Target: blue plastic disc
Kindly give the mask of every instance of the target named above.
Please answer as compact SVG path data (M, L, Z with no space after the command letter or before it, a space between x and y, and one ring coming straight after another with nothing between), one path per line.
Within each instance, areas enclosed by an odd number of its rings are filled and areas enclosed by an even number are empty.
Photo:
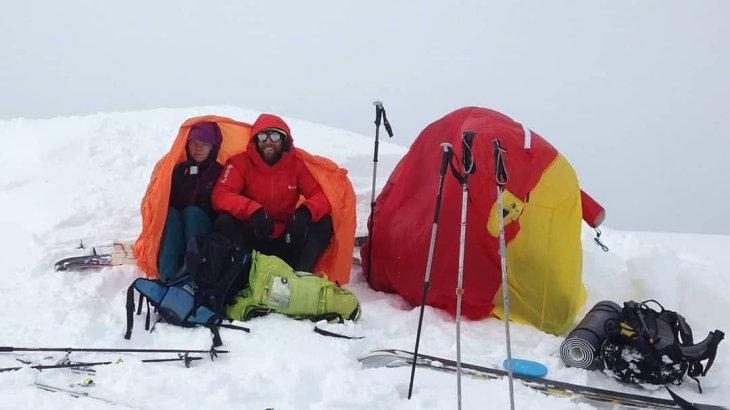
M512 370L514 374L536 377L544 377L547 375L548 371L547 367L540 363L535 361L528 360L516 358L512 358L512 363L513 365ZM509 362L506 358L503 362L503 367L508 370Z

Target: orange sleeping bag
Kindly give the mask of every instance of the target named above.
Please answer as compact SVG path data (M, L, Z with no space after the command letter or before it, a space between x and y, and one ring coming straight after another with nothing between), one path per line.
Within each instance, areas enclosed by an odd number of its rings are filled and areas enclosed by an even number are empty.
M246 150L250 136L250 124L219 116L208 115L189 119L182 124L169 152L158 161L152 173L149 184L141 203L142 230L134 245L137 264L149 278L158 278L158 253L168 210L173 167L186 159L185 148L188 134L192 126L201 122L216 122L221 130L223 140L216 160L224 165L229 158ZM297 147L297 153L305 162L309 170L321 185L331 205L334 230L333 238L329 246L320 257L315 267L315 272L325 272L332 281L343 284L349 281L356 224L355 213L355 195L346 171L329 159L311 154Z

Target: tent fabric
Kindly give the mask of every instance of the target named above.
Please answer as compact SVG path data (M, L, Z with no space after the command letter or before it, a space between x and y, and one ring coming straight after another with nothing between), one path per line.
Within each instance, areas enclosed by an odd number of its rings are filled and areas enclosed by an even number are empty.
M558 334L569 329L585 299L585 291L581 276L582 256L580 237L582 208L581 193L575 173L565 158L541 136L501 113L484 108L466 107L455 111L436 121L424 129L398 164L377 199L373 212L369 239L360 251L370 286L376 290L398 293L414 306L421 304L438 184L443 142L451 143L455 156L453 163L461 168L463 131L476 131L472 147L476 171L469 177L462 304L462 313L469 319L481 319L491 314L502 316L501 269L499 251L499 222L493 141L500 138L508 177L503 193L503 204L511 319L533 325L548 332ZM444 182L427 303L455 314L463 187L459 181L447 174Z
M223 141L217 157L218 161L223 164L231 157L246 150L250 137L251 124L220 116L208 115L189 119L182 124L169 152L162 157L154 167L147 190L141 203L142 230L134 245L134 250L138 265L148 278L158 278L159 274L157 266L160 241L168 209L172 172L175 165L186 159L185 147L190 127L201 122L216 122L221 130ZM354 245L355 219L355 195L346 171L327 158L310 154L298 147L297 154L303 158L307 167L322 186L332 206L334 233L332 241L320 258L314 268L315 272L325 272L331 280L345 285L349 280L352 253Z
M581 237L581 206L580 193L574 171L565 158L559 154L545 170L540 180L529 194L529 201L519 219L520 231L507 246L507 264L510 293L510 318L516 321L532 324L541 329L558 334L570 329L575 317L585 300L585 294L581 278L582 264ZM493 314L500 318L504 317L502 291L501 286L492 299L495 306ZM497 213L490 213L490 220L497 220Z
M605 209L593 198L581 189L581 199L583 218L590 227L595 228L601 225L605 218Z
M351 182L347 176L347 170L339 167L332 161L324 157L313 155L297 147L297 153L304 161L307 167L320 184L332 207L332 213L334 234L329 246L322 254L313 271L326 273L328 279L342 285L348 283L351 269L356 226L356 197Z

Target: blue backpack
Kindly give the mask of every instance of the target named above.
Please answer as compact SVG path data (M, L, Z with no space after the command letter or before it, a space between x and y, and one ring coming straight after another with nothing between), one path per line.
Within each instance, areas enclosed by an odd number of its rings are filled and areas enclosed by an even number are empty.
M139 302L137 308L137 315L141 314L142 306L146 299L147 313L144 330L150 330L150 318L151 308L156 311L162 321L171 324L186 327L204 326L210 329L213 335L213 344L215 348L223 344L219 334L219 327L225 327L248 331L246 328L223 324L223 320L227 319L224 307L231 302L236 293L246 285L250 266L250 254L244 249L234 244L218 233L199 235L188 243L185 259L184 275L169 283L150 279L138 278L128 287L126 304L127 320L127 328L124 339L130 339L133 326L133 314L135 309L134 296L136 290L139 294Z

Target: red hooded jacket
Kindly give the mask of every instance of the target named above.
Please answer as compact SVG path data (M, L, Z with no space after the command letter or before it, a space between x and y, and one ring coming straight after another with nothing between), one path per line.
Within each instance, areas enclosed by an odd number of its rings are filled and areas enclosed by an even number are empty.
M230 158L215 186L212 195L212 202L214 210L228 212L242 221L248 221L253 213L263 207L274 223L274 231L270 238L278 238L284 231L296 208L300 195L306 199L303 203L309 210L315 222L331 212L331 206L320 185L306 167L304 162L297 155L288 125L280 117L269 114L261 114L251 128L251 138L245 152ZM272 165L268 165L256 150L256 135L259 131L275 127L285 132L287 136L281 158Z

